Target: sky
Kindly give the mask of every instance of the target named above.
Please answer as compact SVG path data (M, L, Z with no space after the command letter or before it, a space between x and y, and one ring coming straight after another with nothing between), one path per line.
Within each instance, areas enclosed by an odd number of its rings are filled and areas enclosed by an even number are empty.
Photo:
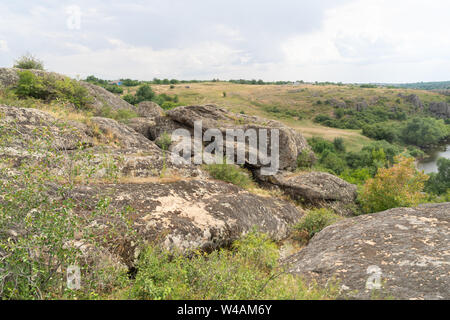
M110 1L94 0L68 1L60 0L10 1L0 0L0 67L10 67L18 57L28 52L43 60L47 70L83 78L91 74L106 79L130 78L144 80L156 78L197 79L243 79L325 81L352 83L374 82L395 83L450 80L450 1L446 0L289 0L192 0Z

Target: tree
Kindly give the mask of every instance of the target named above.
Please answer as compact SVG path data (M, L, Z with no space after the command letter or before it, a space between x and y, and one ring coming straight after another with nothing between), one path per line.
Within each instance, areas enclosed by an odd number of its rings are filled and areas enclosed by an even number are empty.
M424 197L423 190L425 181L427 181L428 176L416 170L414 163L414 158L407 158L400 156L395 158L395 164L390 168L380 168L374 178L367 180L360 195L360 200L364 210L367 213L377 212L397 207L408 207L418 205Z
M144 101L150 101L154 98L155 94L151 88L148 84L144 84L139 87L136 93L137 104L138 103Z
M31 69L44 70L44 66L43 61L40 60L35 57L31 54L27 53L15 61L14 68L27 69Z
M404 142L408 144L412 144L418 146L425 146L438 143L441 140L448 136L449 132L443 120L437 120L433 118L421 118L417 117L408 121L402 131L401 137Z
M450 189L450 159L443 158L439 158L437 162L438 168L438 173L431 173L429 179L426 184L426 191L439 195L444 194Z

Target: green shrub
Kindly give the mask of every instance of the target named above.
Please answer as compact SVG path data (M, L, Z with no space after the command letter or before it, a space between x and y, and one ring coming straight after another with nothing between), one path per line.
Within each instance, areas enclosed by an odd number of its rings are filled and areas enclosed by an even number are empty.
M322 166L333 171L334 173L338 175L342 173L346 168L346 164L345 160L335 153L330 151L325 151L321 156L319 162Z
M326 227L333 224L343 218L332 211L327 209L322 208L318 209L310 210L293 228L298 232L301 237L303 235L307 238L304 240L308 240L311 238L317 233Z
M124 90L120 86L116 85L107 85L103 87L105 88L105 89L112 93L121 94L123 94Z
M129 103L130 104L134 105L138 104L138 100L134 95L130 94L125 94L127 95L122 96L122 99Z
M320 154L326 151L334 152L336 151L333 143L320 137L314 137L307 140L312 149L315 153Z
M14 90L18 97L22 98L22 99L30 97L47 101L59 99L66 102L72 103L77 109L87 109L92 99L89 95L87 89L82 86L75 80L67 78L58 79L52 75L38 76L27 70L18 72L19 78L18 83Z
M450 159L443 158L439 158L437 162L438 168L438 173L431 173L429 179L425 185L425 190L434 194L439 195L445 194L450 192Z
M398 135L397 131L393 125L388 123L375 123L377 124L363 126L363 132L362 130L363 135L376 140L385 140L392 143L392 142L396 140Z
M177 107L177 104L171 101L166 101L161 104L161 108L165 110L169 110L174 108Z
M391 208L417 206L425 197L423 193L424 184L427 180L428 176L416 170L413 158L406 158L400 156L396 158L396 163L390 168L380 168L374 178L367 180L362 190L359 195L359 200L365 212L368 213L383 211Z
M334 147L337 152L345 152L346 150L344 143L344 142L343 138L339 137L336 137L333 141L333 143Z
M433 118L426 118L416 117L407 121L404 127L401 131L401 138L404 143L419 146L427 146L431 144L436 144L440 141L449 136L449 130L447 126L442 119L438 120Z
M155 142L162 150L168 150L169 146L172 144L172 139L170 134L166 132L163 132L161 135Z
M365 183L368 179L372 177L371 170L366 167L362 167L364 168L350 169L346 169L338 176L342 179L350 183L360 185Z
M222 164L210 164L204 166L205 170L215 179L216 179L232 183L242 188L247 189L254 187L254 182L250 177L248 172L241 168L236 165L227 164L225 160Z
M15 61L14 68L27 69L31 69L44 70L44 66L43 62L32 55L30 54L25 54Z
M30 71L22 71L18 72L19 78L18 83L15 89L15 93L16 93L18 97L23 98L31 97L32 98L43 99L47 99L50 94L49 90L45 86L43 78L37 76Z
M68 153L58 149L54 138L73 131L73 128L63 125L57 129L62 131L55 136L53 132L40 128L28 133L33 137L24 140L17 125L13 122L0 124L0 153L5 152L4 148L9 148L12 142L19 142L25 146L29 156L22 159L20 165L11 170L11 163L5 158L0 158L0 177L9 177L0 179L0 298L5 299L42 299L75 298L93 298L114 288L123 280L127 270L105 261L103 265L87 261L81 245L98 252L104 252L103 241L112 237L130 235L127 231L128 222L126 212L117 212L109 207L108 199L100 199L92 210L82 215L73 214L77 202L73 199L72 192L76 179L89 180L98 170L110 168L108 163L98 163L91 152L83 149L81 144L76 152ZM78 265L81 269L83 284L82 289L75 292L68 289L65 284L65 273L69 265ZM116 219L115 229L100 230L93 224L94 220L105 217Z
M316 160L314 154L310 152L304 152L301 152L297 158L297 167L300 168L311 168Z
M278 247L264 235L254 231L232 245L230 250L220 250L207 254L200 252L193 252L190 258L177 253L172 253L153 247L149 247L141 254L137 268L138 272L132 287L129 291L129 297L133 299L175 299L202 300L215 299L219 300L240 299L248 300L253 299L328 299L337 296L337 289L334 285L323 289L313 283L306 285L300 278L285 273L278 265Z
M92 102L92 98L90 97L86 88L82 86L76 81L68 78L65 78L58 80L51 77L47 79L47 87L54 86L54 96L64 101L74 104L76 108L81 109L87 109L90 102Z

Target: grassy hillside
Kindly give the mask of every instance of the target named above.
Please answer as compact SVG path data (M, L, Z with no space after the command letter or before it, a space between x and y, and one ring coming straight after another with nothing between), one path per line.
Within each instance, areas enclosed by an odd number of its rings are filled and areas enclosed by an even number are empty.
M430 102L436 101L447 101L447 97L436 92L420 90L380 88L364 88L354 85L315 85L311 84L291 85L259 85L237 84L226 82L206 82L200 83L169 85L152 85L153 90L158 94L165 94L171 96L177 95L179 99L179 104L189 105L213 103L234 112L261 116L279 120L290 126L300 130L306 137L319 136L331 141L336 137L342 137L348 150L355 151L366 145L372 140L361 134L361 130L351 130L326 127L313 122L314 117L320 114L324 114L332 117L335 110L334 104L344 102L349 109L354 108L357 103L364 101L369 105L374 105L389 108L394 106L407 112L414 108L412 104L399 97L399 94L406 96L414 94L426 105ZM125 88L125 93L134 94L138 87Z

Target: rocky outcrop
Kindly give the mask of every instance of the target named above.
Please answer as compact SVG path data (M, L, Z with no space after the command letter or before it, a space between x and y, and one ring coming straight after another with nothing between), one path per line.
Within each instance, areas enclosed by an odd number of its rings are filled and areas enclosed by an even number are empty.
M333 98L329 100L329 102L333 107L338 108L342 108L344 109L348 108L348 107L345 101L334 99L336 98Z
M368 103L364 100L362 101L360 101L356 103L356 107L355 107L358 112L360 112L366 110L368 107Z
M209 129L217 129L222 133L225 138L226 129L240 129L245 131L249 129L254 129L258 134L262 129L266 129L269 136L269 144L268 149L271 150L272 146L270 129L278 129L279 135L279 169L292 169L296 168L297 162L297 157L303 152L312 153L303 135L291 128L287 127L278 121L264 119L258 117L231 113L226 110L213 105L204 105L200 106L185 106L174 108L166 113L172 124L169 128L178 124L188 128L192 131L195 121L202 121L203 132ZM257 168L262 166L262 163L251 164ZM250 150L247 149L247 161Z
M137 114L141 117L157 117L162 116L164 115L164 111L159 105L154 102L150 101L143 101L137 105Z
M157 145L129 127L112 119L97 117L91 118L87 125L79 122L71 121L62 121L43 111L29 108L20 108L0 105L0 125L8 124L7 132L2 133L2 142L1 148L2 156L10 159L13 166L17 167L26 159L33 159L37 160L45 156L42 151L58 152L61 159L66 158L62 162L68 165L73 162L91 168L93 172L93 177L101 178L106 176L110 173L108 167L115 167L119 177L152 177L159 176L163 173L183 177L199 177L203 176L199 169L186 163L184 159L163 151ZM48 164L49 167L55 169L57 174L65 175L68 168L56 161Z
M120 210L131 207L128 214L132 221L131 227L136 231L138 238L148 243L157 243L168 249L178 249L184 251L195 249L211 250L231 244L235 240L255 227L261 231L268 234L272 239L280 240L288 236L290 226L301 218L302 214L290 203L276 199L257 196L230 184L218 181L192 180L168 183L116 184L96 186L85 186L76 188L73 192L74 198L83 204L74 210L79 214L94 209L99 197L108 196L111 200L111 207ZM133 264L136 256L135 244L122 239L112 239L111 247L118 249L114 252L120 255L129 266ZM114 214L110 217L96 222L107 227L114 224Z
M114 142L119 146L126 149L131 148L136 148L142 150L152 150L159 149L153 142L146 138L141 134L132 129L126 125L120 123L113 119L107 118L98 117L94 117L90 119L91 123L98 128L101 132L98 136L98 139L106 143Z
M87 89L89 96L91 97L90 106L96 110L99 111L106 107L110 108L112 110L126 109L136 111L135 107L119 97L103 88L80 80L78 83ZM18 72L24 70L15 68L0 68L0 86L7 87L12 87L16 85L19 79ZM38 70L28 70L40 77L49 76L59 79L65 79L67 77L57 73Z
M43 146L46 142L42 138L47 137L52 140L48 147L55 148L61 150L73 150L83 146L88 146L92 145L92 137L89 133L87 126L81 123L73 121L65 121L59 120L47 113L36 109L12 107L4 105L0 105L0 123L7 123L15 128L10 131L11 136L15 139L8 144L16 148L26 148L31 143L37 143L41 141ZM41 139L37 139L37 135L41 134Z
M136 111L135 107L127 102L116 95L103 88L87 82L79 81L80 84L88 90L89 94L92 98L92 102L90 103L93 108L97 110L102 110L105 106L111 108L111 110L129 110Z
M146 117L137 117L139 118L134 118L127 121L126 125L142 135L148 139L155 141L154 140L156 139L152 139L152 137L150 133L150 129L156 127L156 122L152 119L154 118Z
M181 123L175 121L169 117L167 116L160 116L152 119L153 122L154 120L154 124L153 126L149 126L148 129L149 138L154 141L158 139L163 133L166 133L171 134L174 130L179 129L185 129L191 131L193 135L193 131L192 128Z
M433 102L429 104L429 111L434 115L441 118L450 118L450 104L449 104L445 102Z
M324 283L333 277L339 281L344 294L359 299L366 299L373 296L390 297L398 299L450 299L450 203L424 205L416 208L397 208L378 213L343 220L326 228L314 236L306 248L290 257L287 262L292 273L314 278Z
M285 193L291 196L293 199L312 204L316 206L330 208L343 215L352 215L354 205L357 195L357 187L331 174L323 172L307 172L295 173L283 172L276 175L270 176L263 176L257 175L258 180L267 186L274 186L280 189Z
M406 95L400 93L397 95L405 101L412 104L416 109L423 110L424 106L422 102L418 96L414 94Z

